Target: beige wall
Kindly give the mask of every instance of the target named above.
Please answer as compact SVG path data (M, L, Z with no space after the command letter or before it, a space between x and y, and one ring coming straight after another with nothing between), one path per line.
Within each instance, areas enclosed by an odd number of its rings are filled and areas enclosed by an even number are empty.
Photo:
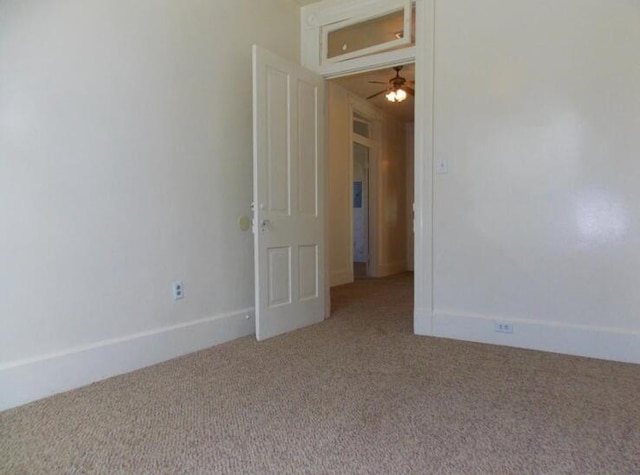
M406 148L407 194L406 212L407 220L407 270L414 271L414 226L413 221L414 217L413 204L414 203L415 161L414 146L415 142L414 123L409 123L405 125L406 133L406 140L405 144Z
M377 125L380 135L380 147L373 154L376 164L371 163L371 167L377 169L377 176L374 170L370 186L377 188L378 194L371 194L372 209L377 209L376 218L377 224L375 235L371 237L371 242L376 242L377 276L385 276L406 270L407 266L406 157L405 146L406 135L404 124L390 116L375 110L379 119ZM352 245L351 236L351 184L350 156L352 144L351 139L351 110L350 101L359 101L338 84L328 82L328 115L329 129L328 133L329 191L329 227L330 281L332 286L339 285L353 281L353 264L351 254ZM372 108L366 101L364 107Z
M327 156L328 164L328 197L327 201L328 227L329 277L331 286L339 285L353 281L353 265L351 257L351 238L350 189L351 185L350 180L351 174L349 156L351 148L351 126L349 94L347 90L330 81L327 85L328 106L327 110L328 136Z
M379 203L378 214L378 230L379 236L377 276L386 276L407 270L406 209L406 189L407 185L406 166L406 153L405 148L406 136L404 124L391 116L382 115L382 130L380 164L379 169L379 180L380 186L378 196Z

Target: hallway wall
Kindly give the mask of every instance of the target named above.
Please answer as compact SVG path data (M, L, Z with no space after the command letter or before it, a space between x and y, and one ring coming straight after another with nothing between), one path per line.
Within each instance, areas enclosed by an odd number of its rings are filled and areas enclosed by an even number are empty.
M352 146L351 137L351 124L349 98L349 91L328 80L326 92L328 99L327 109L328 137L327 155L328 169L327 177L328 185L327 189L328 195L327 199L328 233L327 244L329 256L329 272L330 286L340 285L353 281L353 264L351 254L352 243L351 238L351 204L350 199L351 173L348 155Z
M329 246L330 262L330 282L332 287L353 281L352 232L352 202L351 198L352 180L349 158L351 151L351 130L350 101L364 101L350 94L350 92L329 80L328 85L328 183ZM406 164L405 142L406 138L404 124L389 115L376 111L381 138L381 145L378 152L378 177L376 182L373 175L370 186L378 189L377 196L371 195L370 202L377 199L377 271L375 275L380 277L404 271L407 267ZM371 108L370 104L364 102L365 107Z

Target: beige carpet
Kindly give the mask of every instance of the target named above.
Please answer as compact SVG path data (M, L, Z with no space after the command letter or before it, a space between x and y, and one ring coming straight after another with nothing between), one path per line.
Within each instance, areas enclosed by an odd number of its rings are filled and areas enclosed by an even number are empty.
M393 279L360 281L334 290L335 316L322 324L262 343L246 338L15 409L0 414L0 473L538 473L640 473L640 366L415 336L411 334L411 276L407 274Z

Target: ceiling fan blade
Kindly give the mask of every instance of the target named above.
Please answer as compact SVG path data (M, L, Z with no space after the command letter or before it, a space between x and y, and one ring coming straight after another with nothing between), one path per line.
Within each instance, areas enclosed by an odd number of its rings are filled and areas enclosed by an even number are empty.
M368 81L369 83L374 84L380 84L385 85L389 84L387 82L375 81Z
M413 88L409 87L406 87L404 88L410 95L415 96L415 90Z
M368 100L387 92L387 90L385 89L379 92L372 95L366 98Z

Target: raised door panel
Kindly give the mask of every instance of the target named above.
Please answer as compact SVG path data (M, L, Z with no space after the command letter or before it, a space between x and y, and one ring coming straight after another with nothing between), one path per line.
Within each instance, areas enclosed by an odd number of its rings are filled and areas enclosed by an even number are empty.
M267 120L265 124L267 131L267 178L268 188L267 192L268 208L271 213L290 215L291 181L290 118L289 98L290 94L290 75L274 68L267 67Z
M317 87L299 79L297 88L298 116L298 181L299 213L306 215L317 216L318 210L318 158L317 116L318 100Z

